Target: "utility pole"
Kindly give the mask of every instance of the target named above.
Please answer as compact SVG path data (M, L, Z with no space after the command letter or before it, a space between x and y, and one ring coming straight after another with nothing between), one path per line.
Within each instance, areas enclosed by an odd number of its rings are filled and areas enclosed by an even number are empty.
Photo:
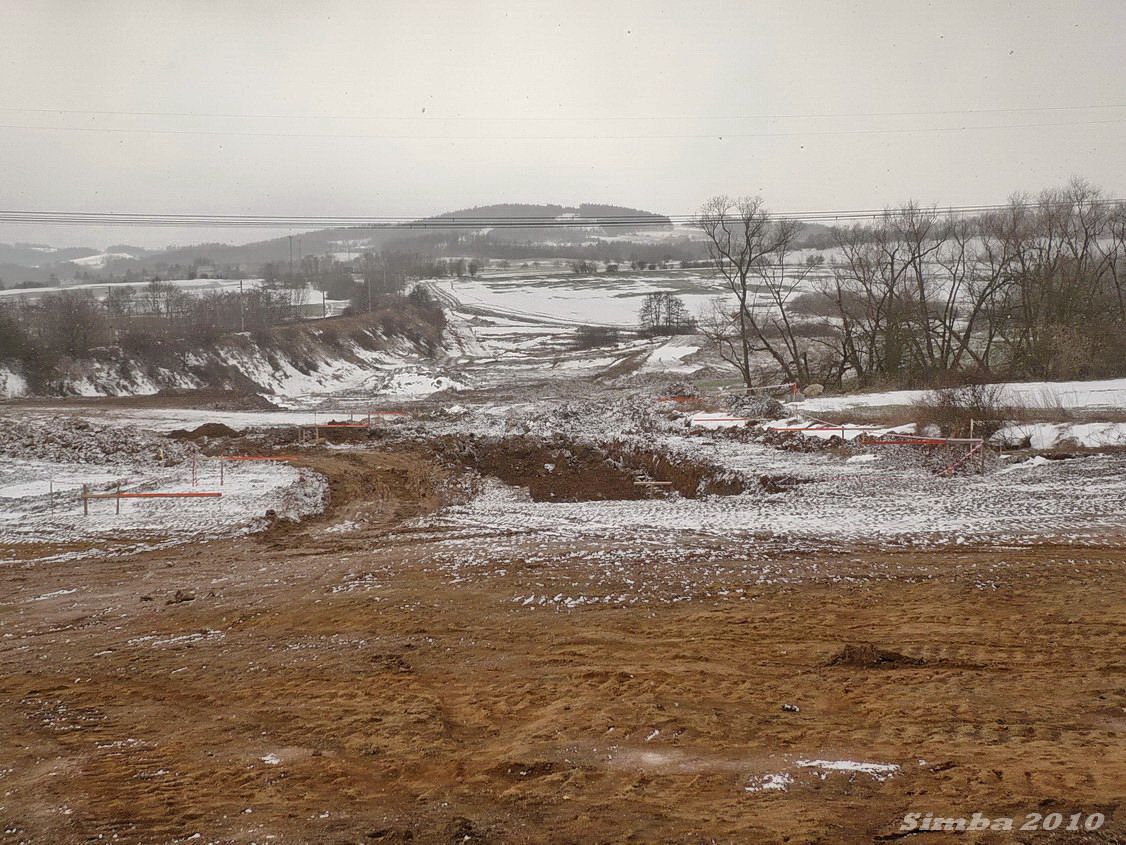
M288 235L289 247L289 271L290 279L292 280L294 273L293 236L294 235Z
M245 309L243 285L243 280L239 279L239 292L240 328L240 332L245 332Z

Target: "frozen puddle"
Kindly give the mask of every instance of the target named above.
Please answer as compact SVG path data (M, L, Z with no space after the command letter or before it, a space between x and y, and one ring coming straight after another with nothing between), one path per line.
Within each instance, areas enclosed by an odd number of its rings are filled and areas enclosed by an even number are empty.
M851 781L858 775L863 775L877 782L883 782L893 777L900 772L900 766L892 764L846 760L816 760L800 759L794 762L794 769L810 770L819 780L825 780L832 773L846 773ZM746 792L754 793L769 792L784 792L795 783L794 774L789 771L783 771L752 776L744 788Z
M824 760L799 760L795 763L798 767L816 769L819 775L823 780L826 772L840 772L861 773L881 782L895 775L900 769L899 765L843 760L836 761Z
M792 775L783 771L782 773L774 773L752 777L751 780L745 788L746 792L759 792L786 791L789 786L793 784L794 780Z

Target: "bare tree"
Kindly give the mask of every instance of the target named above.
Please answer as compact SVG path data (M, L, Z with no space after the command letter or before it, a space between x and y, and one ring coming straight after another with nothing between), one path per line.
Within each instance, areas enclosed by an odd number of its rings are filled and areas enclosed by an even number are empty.
M737 368L746 386L753 386L755 372L754 357L757 352L768 352L790 379L808 377L808 359L803 353L786 305L813 267L812 263L796 270L787 266L787 257L792 252L801 223L797 220L772 218L760 198L717 196L705 202L694 222L706 235L710 266L734 297L734 306L717 301L702 323L704 332L715 345L722 357Z
M639 311L639 322L642 332L652 335L670 335L681 334L692 331L695 327L695 322L691 317L683 300L674 294L665 292L647 294Z

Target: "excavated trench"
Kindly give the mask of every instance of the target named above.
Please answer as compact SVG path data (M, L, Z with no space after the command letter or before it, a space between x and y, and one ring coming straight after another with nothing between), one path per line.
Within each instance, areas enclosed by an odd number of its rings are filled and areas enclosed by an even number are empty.
M556 501L637 500L661 495L673 491L686 498L708 495L732 495L744 492L749 486L743 477L722 467L617 442L594 444L560 440L543 440L524 436L499 438L464 436L449 436L430 441L430 445L441 457L514 486L526 487L534 501ZM760 481L755 486L766 489L772 480Z

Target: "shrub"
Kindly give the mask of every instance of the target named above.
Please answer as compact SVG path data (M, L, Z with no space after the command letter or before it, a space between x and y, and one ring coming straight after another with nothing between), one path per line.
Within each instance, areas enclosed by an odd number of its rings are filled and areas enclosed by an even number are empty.
M1012 411L1001 403L1001 386L994 384L969 384L956 387L938 389L929 393L914 405L916 423L920 430L931 425L937 426L946 437L967 437L971 435L971 420L973 436L989 437L999 429Z
M573 343L574 348L580 350L617 344L620 337L619 331L613 327L591 326L585 325L579 327L576 331Z

